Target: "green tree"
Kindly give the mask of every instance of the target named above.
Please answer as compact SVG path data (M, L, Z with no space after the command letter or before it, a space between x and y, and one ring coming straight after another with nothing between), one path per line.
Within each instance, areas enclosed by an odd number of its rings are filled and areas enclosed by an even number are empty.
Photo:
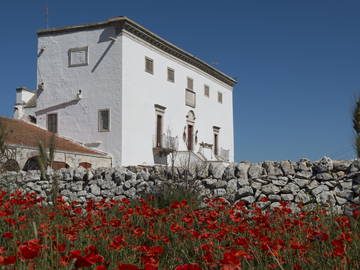
M356 149L357 157L360 158L360 98L358 98L355 106L353 112L353 117L352 122L353 120L353 126L355 133L355 147Z
M37 162L39 169L41 173L41 177L44 179L46 178L45 176L45 172L48 168L52 168L55 152L56 146L56 142L55 135L53 135L50 139L49 145L48 146L48 150L45 146L43 142L39 142L38 146L39 150L39 155L37 158Z

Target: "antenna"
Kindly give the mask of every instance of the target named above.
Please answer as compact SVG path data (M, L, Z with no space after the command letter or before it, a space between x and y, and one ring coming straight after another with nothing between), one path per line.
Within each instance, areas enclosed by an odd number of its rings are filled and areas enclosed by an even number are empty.
M48 4L46 1L45 6L45 27L47 30L49 26L48 23L48 14L49 16L48 9Z

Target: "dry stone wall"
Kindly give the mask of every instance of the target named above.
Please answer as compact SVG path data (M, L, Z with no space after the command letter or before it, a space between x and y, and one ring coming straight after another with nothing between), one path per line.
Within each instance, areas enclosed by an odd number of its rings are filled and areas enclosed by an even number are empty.
M287 201L295 211L299 202L311 207L322 206L329 207L338 213L351 210L355 205L359 205L360 175L360 160L351 161L347 160L339 161L325 157L318 161L312 162L306 159L302 159L298 162L286 161L277 162L267 161L257 163L243 162L226 165L222 163L213 163L206 166L193 168L186 182L194 189L198 190L200 197L222 197L231 203L242 201L249 205L256 203L261 209L278 207L281 201ZM185 185L184 169L176 169L173 177L171 168L159 167L155 166L146 168L138 167L124 167L89 169L78 168L47 172L47 180L42 180L38 171L22 172L10 172L0 175L0 188L14 190L19 189L28 192L35 192L44 197L50 194L54 179L57 179L60 194L67 200L83 203L90 199L98 200L103 199L120 199L124 197L134 199L139 198L142 194L154 192L157 188L166 183L177 185Z

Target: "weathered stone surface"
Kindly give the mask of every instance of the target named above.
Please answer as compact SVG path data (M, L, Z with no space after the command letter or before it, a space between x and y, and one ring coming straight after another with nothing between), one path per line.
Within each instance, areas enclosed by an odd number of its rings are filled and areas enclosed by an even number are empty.
M300 191L300 190L299 186L293 183L290 183L288 184L281 189L281 192L284 193L290 193L295 194Z
M246 179L238 179L238 185L242 187L243 186L249 186L250 185L248 180Z
M222 188L218 188L220 189L216 189L213 191L214 197L221 197L225 195L226 194L226 190Z
M250 163L246 163L240 162L242 163L238 163L235 170L235 176L238 178L246 180L248 179L248 172L250 165Z
M238 189L238 180L236 179L232 179L228 181L226 190L228 194L229 193L236 193Z
M225 170L225 166L221 163L217 164L211 163L209 167L209 174L213 176L213 178L222 179Z
M280 193L280 188L273 184L270 184L262 186L262 192L267 195L272 194L276 194Z
M249 167L248 174L251 179L258 178L261 176L262 176L264 168L258 164L254 163Z
M309 185L310 181L310 180L305 179L301 179L295 178L294 181L298 186L302 188L303 187Z
M352 182L348 181L344 182L341 182L340 185L342 188L343 189L350 189L348 190L352 189Z
M312 172L312 165L308 159L301 159L300 161L296 163L296 167L295 170L298 171L305 171Z
M296 173L295 176L296 178L305 179L310 179L312 176L313 175L311 171L300 171Z
M216 186L216 184L218 180L216 179L204 179L203 182L205 185L206 186L210 188L215 188Z
M99 196L101 194L101 190L99 186L94 184L90 186L90 192L95 196Z
M225 168L223 176L223 179L229 180L235 178L235 168L234 164L230 164L229 166Z
M256 190L261 190L262 184L257 182L252 182L251 187Z
M340 197L343 198L348 199L346 200L351 200L353 198L353 194L354 194L352 190L341 190L335 189L335 194Z
M281 201L281 198L283 198L279 195L270 194L268 197L271 202L277 201Z
M281 199L285 201L293 201L294 199L294 195L290 193L286 194L281 194Z
M218 180L215 184L215 188L226 188L227 186L227 182L223 180Z
M193 189L197 189L202 197L224 197L232 203L240 199L249 205L255 202L264 207L268 206L271 202L261 202L261 198L267 197L273 203L282 200L288 202L292 205L301 201L308 205L314 202L326 206L330 205L337 211L343 211L344 207L350 204L359 203L360 181L360 161L337 162L333 160L333 170L328 163L316 164L304 159L296 163L287 161L281 162L271 162L230 164L214 178L214 174L196 178L194 174L190 178L190 183ZM40 196L47 196L51 189L53 179L58 179L59 191L67 201L75 201L85 204L87 198L96 200L120 198L122 196L135 199L145 192L149 193L159 189L165 184L182 186L186 184L177 168L177 178L173 178L169 168L161 166L142 168L134 166L127 168L122 167L102 169L62 169L58 171L47 170L47 179L41 180L39 171L21 172L17 173L13 172L0 175L0 187L7 185L8 190L15 190L20 189L26 192L35 192Z
M240 201L243 201L249 204L251 204L255 202L255 198L252 196L248 196L240 198Z
M330 158L326 157L323 157L322 159L314 163L314 170L318 173L331 172L333 169L333 162Z
M311 190L319 186L320 184L318 181L314 180L313 181L312 180L308 186L306 187Z
M286 175L293 175L295 174L295 170L293 164L289 161L281 161L280 164L280 166L285 176Z
M340 197L339 196L335 196L335 198L337 202L339 205L343 205L348 202L348 200Z
M273 184L279 186L285 186L287 184L288 180L286 177L285 179L281 179L273 180L272 181Z
M268 176L279 176L283 175L283 172L280 167L278 163L271 161L264 161L263 163L263 167L264 167L266 171Z
M351 166L352 162L353 161L345 160L333 160L333 170L336 171L347 171L350 166Z
M253 195L253 191L251 187L242 187L244 188L240 188L238 191L238 194L237 194L239 198L245 197L246 196Z
M360 159L357 159L353 161L349 168L349 172L351 173L355 172L359 172L360 168Z
M311 191L314 196L315 196L325 191L328 191L329 189L329 187L325 185L319 185L319 186L315 188Z
M70 185L70 190L75 192L83 190L83 186L84 182L82 181L77 181L79 182L75 182Z
M336 201L333 192L329 191L325 191L316 196L316 201L319 203L324 204L335 205Z
M252 179L253 182L257 182L262 184L266 184L270 183L270 181L265 179L255 178L257 179Z
M327 181L332 180L334 179L332 175L329 173L319 173L317 174L316 175L316 179L320 181Z

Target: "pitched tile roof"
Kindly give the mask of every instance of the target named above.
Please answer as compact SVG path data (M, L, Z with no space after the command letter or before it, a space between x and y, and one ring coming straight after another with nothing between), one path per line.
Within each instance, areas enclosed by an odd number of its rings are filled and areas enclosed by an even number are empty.
M33 147L38 147L40 140L46 144L51 141L50 140L52 133L37 126L33 124L26 122L22 120L14 119L9 118L0 116L0 124L6 128L8 135L5 141L6 143L11 144ZM73 152L88 154L105 156L105 154L85 147L78 143L72 141L68 139L63 138L56 135L55 137L56 141L56 149L59 150Z

